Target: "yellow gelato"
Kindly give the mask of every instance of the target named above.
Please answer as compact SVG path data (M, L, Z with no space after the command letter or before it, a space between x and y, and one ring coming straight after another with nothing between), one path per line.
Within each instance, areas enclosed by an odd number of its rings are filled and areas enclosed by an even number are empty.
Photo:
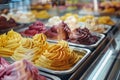
M58 43L51 46L41 55L40 54L39 59L35 61L35 65L40 66L51 69L56 70L65 70L70 69L73 65L74 67L74 65L80 58L80 56L71 49L70 49L68 44L66 43L68 42L62 41L58 42Z
M21 41L21 45L26 48L30 49L33 48L34 44L34 43L33 39L29 38L23 38Z
M63 20L66 20L69 16L73 16L77 19L75 20L79 20L79 15L77 14L69 13L64 14L66 15L61 16L61 20L65 21Z
M15 50L13 56L12 54L12 58L16 59L14 60L19 60L24 59L31 60L33 55L34 55L34 51L31 49L23 48L25 47L21 46L19 47Z

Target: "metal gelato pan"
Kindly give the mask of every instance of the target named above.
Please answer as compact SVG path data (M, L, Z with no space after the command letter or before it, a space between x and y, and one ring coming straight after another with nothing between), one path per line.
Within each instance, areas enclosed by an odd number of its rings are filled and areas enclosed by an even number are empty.
M96 33L92 33L92 34L97 36L98 38L99 36L99 40L94 44L89 45L79 44L69 42L69 45L81 47L83 47L87 48L92 49L98 46L100 42L104 39L105 35L103 34Z
M72 67L70 69L67 70L52 70L53 69L43 68L43 67L37 66L39 70L43 71L43 72L47 72L52 74L60 76L59 75L67 75L67 74L70 74L73 73L86 59L90 55L91 51L89 49L85 49L85 48L78 48L78 47L73 47L73 46L70 46L70 48L72 48L73 50L77 52L80 52L80 55L83 55L83 57L81 59L78 60L78 62ZM79 54L79 53L78 54Z

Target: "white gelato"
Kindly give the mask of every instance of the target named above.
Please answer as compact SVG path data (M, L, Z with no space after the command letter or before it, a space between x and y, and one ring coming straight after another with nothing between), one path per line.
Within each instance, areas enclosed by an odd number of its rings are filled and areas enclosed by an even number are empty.
M15 13L9 13L8 16L13 18L13 20L14 18L16 22L21 23L26 23L35 22L36 20L34 15L30 12L22 13L24 12L17 12Z
M62 21L59 16L55 16L49 19L47 24L45 25L48 26L52 27L53 25L57 25L62 22Z
M64 22L68 25L71 30L73 30L79 27L80 27L77 20L74 16L69 16Z

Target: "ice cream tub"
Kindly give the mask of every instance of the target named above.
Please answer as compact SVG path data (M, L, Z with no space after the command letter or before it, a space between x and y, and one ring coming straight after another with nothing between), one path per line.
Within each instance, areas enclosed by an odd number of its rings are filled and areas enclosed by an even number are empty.
M36 67L41 71L46 72L56 75L60 76L61 75L68 75L74 72L86 59L90 54L92 52L88 49L82 48L71 46L69 47L75 51L76 52L80 52L75 54L78 54L82 56L77 62L76 64L75 62L75 65L69 69L63 70L57 70L49 69L44 67L38 66Z
M99 36L99 40L94 44L89 45L79 44L69 42L69 45L80 47L82 47L92 49L98 46L100 42L104 39L105 35L104 34L96 33L92 32L92 34L97 36L98 38Z
M44 72L40 72L40 75L44 76L48 79L45 80L62 80L58 77Z

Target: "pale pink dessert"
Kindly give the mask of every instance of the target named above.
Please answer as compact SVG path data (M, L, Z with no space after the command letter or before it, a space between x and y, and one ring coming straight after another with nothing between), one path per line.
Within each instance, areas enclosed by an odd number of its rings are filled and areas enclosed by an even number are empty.
M5 74L5 70L9 64L6 60L0 57L0 80L1 80L1 76L4 72Z
M46 78L45 77L40 75L38 69L29 62L25 60L21 60L23 61L18 61L12 64L7 66L7 67L0 70L0 80L46 80Z

